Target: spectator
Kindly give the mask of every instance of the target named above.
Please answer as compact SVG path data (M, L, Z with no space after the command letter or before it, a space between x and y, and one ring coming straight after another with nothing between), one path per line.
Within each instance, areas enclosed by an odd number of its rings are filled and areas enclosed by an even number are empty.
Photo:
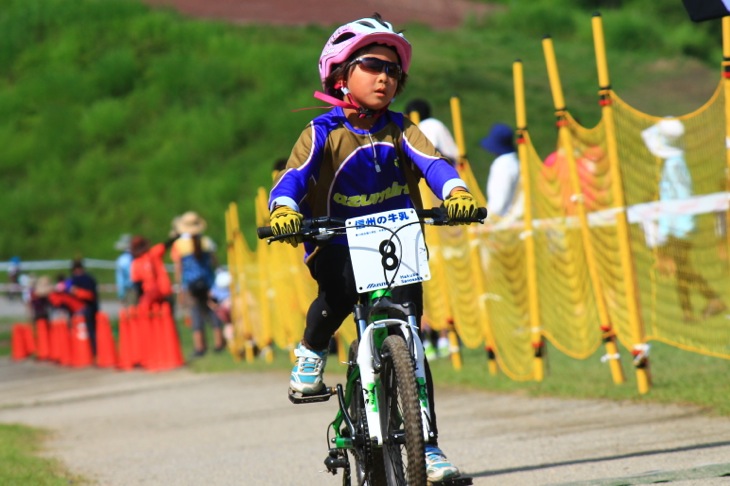
M523 197L520 185L520 163L514 143L514 130L504 123L496 123L491 128L488 136L481 140L481 147L496 156L490 168L486 189L487 203L490 215L502 218L517 219L523 215Z
M60 311L66 315L66 319L70 322L71 318L75 311L80 310L82 306L81 302L66 293L66 286L68 279L65 274L61 273L56 275L52 291L49 295L49 300L53 309Z
M72 262L71 271L71 276L66 285L66 292L80 302L81 306L79 312L83 313L93 356L96 356L96 315L99 309L99 305L96 280L91 274L87 273L83 264L82 260L78 259Z
M432 116L430 103L422 99L414 99L407 104L405 111L407 116L413 112L417 112L419 116L419 122L418 127L440 153L449 161L451 165L455 165L459 158L458 148L451 133L444 123Z
M137 295L137 303L141 308L149 309L155 304L162 304L166 302L172 307L172 284L163 260L166 250L170 248L177 237L176 235L165 242L150 247L149 240L139 235L132 238L131 243L131 252L133 259L131 266L131 279Z
M35 280L31 289L30 296L30 305L31 317L34 323L36 323L40 320L44 320L49 321L52 307L49 297L53 290L53 285L49 277L45 275L42 275Z
M693 267L690 257L692 247L691 234L695 229L695 219L693 214L674 211L664 207L656 223L645 225L647 244L657 249L657 268L663 275L675 275L678 298L685 322L696 322L689 291L694 287L707 299L707 304L703 311L703 317L708 318L726 310L725 304L707 282ZM659 201L665 203L678 200L689 199L692 195L692 179L686 163L682 143L684 132L684 126L680 120L673 118L665 118L642 132L642 137L649 152L661 162L662 166L661 178L659 182Z
M418 127L434 146L440 154L444 156L453 167L458 160L459 155L457 146L449 130L444 123L432 116L430 103L423 99L416 98L410 101L405 108L405 114L409 115L414 112L418 113L419 119ZM433 360L439 357L447 357L450 353L448 343L448 332L445 328L439 332L431 327L426 319L422 319L421 326L424 347L428 359Z
M17 255L10 258L7 274L8 272L8 281L9 285L6 296L9 300L13 300L21 295L21 287L20 283L21 269L21 259Z
M181 287L184 300L190 311L193 337L194 357L202 357L207 351L207 347L205 335L205 322L209 321L213 328L214 346L214 351L219 352L223 350L225 346L222 330L222 323L211 307L209 302L211 289L215 280L214 269L217 265L215 254L216 244L207 236L203 235L207 225L204 219L197 212L189 211L180 216L177 227L177 232L180 236L173 245L172 250L176 254L175 274Z
M122 234L119 239L115 244L115 249L122 253L117 258L115 264L115 273L117 297L121 304L125 307L134 303L136 299L135 291L131 278L131 266L133 258L131 252L130 246L131 242L131 238L129 234Z
M230 287L232 281L230 272L226 269L222 267L217 270L213 288L211 290L211 296L212 306L218 317L222 322L224 326L224 336L227 341L233 340L233 328L231 314L231 304L232 306Z

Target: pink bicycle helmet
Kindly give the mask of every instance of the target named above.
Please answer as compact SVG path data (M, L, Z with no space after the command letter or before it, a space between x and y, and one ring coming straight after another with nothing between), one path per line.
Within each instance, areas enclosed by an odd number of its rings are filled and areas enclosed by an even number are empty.
M323 87L326 79L330 75L335 66L348 60L351 55L359 49L372 43L376 43L394 47L400 59L402 70L407 73L410 65L412 48L410 44L402 34L393 30L392 24L382 20L377 14L373 17L360 19L341 26L334 32L325 45L321 54L319 62L319 72Z

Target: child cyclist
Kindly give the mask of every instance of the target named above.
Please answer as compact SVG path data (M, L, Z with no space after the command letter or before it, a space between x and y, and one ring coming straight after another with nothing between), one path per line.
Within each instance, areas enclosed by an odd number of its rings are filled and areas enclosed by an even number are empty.
M450 218L467 218L476 216L477 204L456 171L419 130L404 115L388 110L391 101L404 89L411 60L411 45L402 34L393 30L392 25L376 14L371 18L364 18L339 27L326 43L319 60L319 70L324 92L315 92L315 97L333 105L333 109L309 122L294 146L285 168L274 183L269 200L271 228L275 236L299 231L303 217L327 216L349 218L385 211L421 206L417 183L419 177L424 176L430 188L443 200ZM291 373L290 389L305 395L320 393L324 386L322 378L331 337L351 312L359 297L355 284L346 237L340 236L319 244L305 243L306 262L312 276L318 282L318 294L308 310L303 339L295 350L296 362ZM459 476L459 471L438 448L435 415L431 418L433 437L426 446L427 475L430 481L438 481ZM422 285L418 283L394 288L393 301L412 302L417 306L419 319L422 312L423 296ZM426 365L429 400L433 414L433 386L429 369ZM283 240L295 246L300 242L294 236Z

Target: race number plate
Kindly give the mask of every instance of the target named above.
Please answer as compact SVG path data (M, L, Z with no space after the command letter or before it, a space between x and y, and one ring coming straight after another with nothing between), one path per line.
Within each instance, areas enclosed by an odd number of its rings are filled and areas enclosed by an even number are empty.
M406 285L431 279L427 258L427 251L421 225L415 210L411 209L389 211L346 220L347 236L358 292L362 293L385 288Z

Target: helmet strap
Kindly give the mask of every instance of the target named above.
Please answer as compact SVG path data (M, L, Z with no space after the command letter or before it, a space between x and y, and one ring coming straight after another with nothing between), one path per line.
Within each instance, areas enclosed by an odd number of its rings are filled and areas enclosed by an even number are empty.
M329 104L347 109L353 109L357 111L359 118L377 118L387 111L389 105L380 110L372 110L359 106L353 98L348 88L342 82L338 82L334 87L342 92L347 101L343 100L319 91L314 91L314 97Z

